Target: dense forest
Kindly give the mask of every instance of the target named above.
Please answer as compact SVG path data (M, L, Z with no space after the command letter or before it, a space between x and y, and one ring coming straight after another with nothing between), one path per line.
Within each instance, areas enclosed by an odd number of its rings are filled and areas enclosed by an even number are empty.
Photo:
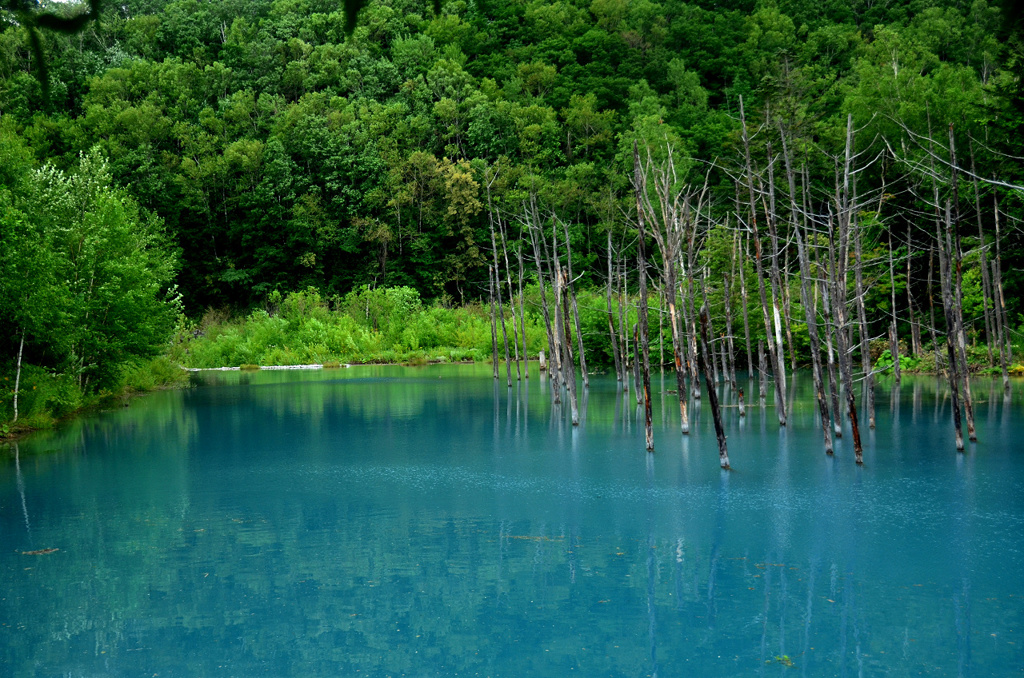
M292 292L294 317L311 318L301 301L359 318L376 337L368 299L404 299L418 315L482 303L501 307L513 353L545 347L576 362L613 366L624 376L632 321L657 340L658 359L695 381L703 354L707 373L742 368L762 366L784 390L786 363L814 366L833 385L850 379L851 362L917 360L968 371L972 344L988 352L985 364L1009 372L1021 321L1024 197L1024 35L1013 5L935 0L876 2L573 0L415 2L375 0L360 10L352 32L343 4L319 0L128 0L100 4L100 16L73 33L26 30L31 3L4 3L0 23L0 370L12 384L23 361L64 379L71 400L124 382L124 365L165 352L171 335L203 334L202 315L260 312L257 321L269 323ZM444 320L478 344L486 313ZM698 346L705 305L710 350ZM498 347L502 329L496 326L482 346ZM572 328L561 300L584 318ZM12 399L5 396L1 420L12 417ZM365 316L351 309L367 299Z

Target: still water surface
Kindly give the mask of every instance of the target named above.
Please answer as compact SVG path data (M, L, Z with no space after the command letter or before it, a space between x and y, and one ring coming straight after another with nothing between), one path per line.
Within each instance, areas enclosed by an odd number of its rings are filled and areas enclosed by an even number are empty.
M974 384L980 442L961 456L953 450L948 399L934 377L906 379L896 399L884 384L878 391L878 427L865 433L865 466L856 468L846 434L833 459L823 455L808 375L797 375L789 428L780 430L772 408L749 407L745 422L734 407L725 412L733 472L720 472L710 411L697 412L692 435L681 437L674 396L656 394L656 454L647 455L634 398L622 399L612 378L593 378L581 427L574 431L535 371L528 383L496 386L487 366L365 367L323 372L206 373L194 389L152 395L0 452L0 675L23 676L1010 676L1024 673L1024 406L1020 382L1010 403L986 380ZM674 387L674 378L654 378L655 392Z

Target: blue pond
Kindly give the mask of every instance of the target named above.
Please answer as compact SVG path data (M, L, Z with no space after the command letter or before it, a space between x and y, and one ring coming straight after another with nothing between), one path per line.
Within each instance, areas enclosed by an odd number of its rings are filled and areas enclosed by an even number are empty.
M593 377L575 431L538 373L509 389L491 379L489 366L367 367L317 372L205 373L190 390L157 393L0 450L0 675L23 676L1010 676L1024 672L1024 383L1005 401L996 382L974 382L979 443L955 453L947 392L934 377L905 378L899 394L883 383L877 391L877 429L864 428L865 465L856 467L847 431L832 458L824 456L808 374L795 375L789 427L780 430L772 407L724 410L733 472L721 472L710 411L692 405L693 433L681 437L672 376L654 377L655 454L644 453L641 413L609 377Z

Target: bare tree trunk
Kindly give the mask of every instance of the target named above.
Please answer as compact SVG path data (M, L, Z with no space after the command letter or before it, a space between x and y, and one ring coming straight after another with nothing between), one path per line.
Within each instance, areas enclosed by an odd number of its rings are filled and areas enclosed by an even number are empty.
M747 242L745 234L743 236L743 259L739 268L740 272L740 284L742 304L742 311L747 359L748 381L752 376L755 368L752 357L752 348L749 325L748 302L748 293L745 281L745 272L746 262L748 258L747 249Z
M971 391L969 366L966 356L966 335L963 322L962 267L962 253L959 224L959 213L958 176L953 125L949 124L949 145L952 172L951 183L953 192L951 213L947 205L947 234L951 229L953 239L952 260L956 275L950 278L953 283L954 304L953 308L956 336L957 352L963 384L963 398L968 430L968 437L971 442L977 442L973 409L973 400Z
M865 381L864 394L864 407L867 413L869 428L875 429L874 386L874 374L870 354L870 335L868 327L864 298L862 246L859 228L857 233L853 236L855 240L855 285L856 305L859 316L861 344L862 366Z
M983 308L989 366L995 365L992 347L992 338L996 334L989 301L994 298L991 281L988 270L985 238L982 225L982 219L980 203L980 193L975 166L975 161L972 141L969 145L976 217L978 227L980 267L982 274Z
M849 345L849 337L850 325L847 320L846 299L846 269L855 204L851 197L852 160L854 136L852 114L848 114L846 144L843 173L842 191L837 193L839 240L838 265L834 270L833 289L837 327L838 350L848 406L848 413L854 445L856 464L863 464L863 458L852 373L852 357Z
M629 391L629 371L630 367L629 358L629 345L625 319L627 302L626 285L624 273L619 273L620 286L619 301L619 322L620 344L622 352L623 370L623 391Z
M709 351L710 321L706 302L701 310L700 315L702 348L701 355L703 364L701 369L704 373L708 396L714 422L720 457L720 467L725 470L730 470L727 446L727 442L722 421L720 408L715 385L711 375L711 367L708 363L713 360Z
M687 395L683 362L683 355L685 338L682 334L680 327L681 323L678 315L676 285L676 265L674 261L665 262L666 270L666 290L669 294L668 303L670 327L672 335L672 341L673 355L681 421L681 431L684 435L689 433L689 425L687 407L688 395Z
M842 437L842 417L839 394L839 374L833 339L837 334L835 316L832 310L832 298L831 283L827 281L823 286L822 298L825 322L825 334L830 397L832 408L833 434L837 439ZM831 277L835 264L831 248L832 238L832 222L830 217L829 223L830 243L827 267L829 271L827 275Z
M22 329L19 345L16 368L16 379L14 387L13 400L13 417L12 422L17 422L19 415L19 403L20 381L20 376L22 364L23 350L26 333L24 326Z
M525 365L524 378L529 380L529 370L526 329L524 304L523 281L524 274L523 255L523 249L524 245L520 236L520 245L517 250L518 268L518 285L519 307L520 334L522 345L522 354Z
M901 381L901 372L900 357L897 330L896 296L894 270L894 257L892 241L893 234L890 230L888 245L891 298L891 311L890 348L890 352L893 360L894 368L895 385L897 390Z
M654 448L652 420L652 406L650 380L648 316L647 283L645 241L645 224L643 207L641 203L641 197L644 185L641 174L639 155L636 140L633 144L634 168L634 186L637 202L638 236L639 298L638 308L642 359L644 401L645 417L645 439L647 452L653 452Z
M728 363L730 385L733 390L737 388L735 365L735 353L732 320L732 296L731 283L735 276L736 258L736 240L734 237L731 258L730 273L724 276L724 288Z
M544 319L552 365L548 371L551 378L552 394L554 403L560 403L560 390L559 375L560 369L558 357L560 350L552 324L548 306L541 255L534 226L530 224L529 233L532 243L537 270L538 284L540 290L542 313ZM534 214L530 220L536 219Z
M934 259L934 252L932 248L929 248L929 265L927 283L927 288L929 304L929 316L930 327L929 329L935 357L935 365L937 373L942 370L942 361L936 329L936 323L933 287ZM936 223L937 228L942 229L939 221L937 218Z
M496 381L499 377L499 360L497 338L495 297L494 290L495 286L494 281L494 270L492 266L489 266L489 279L490 315L492 339L492 354L493 376Z
M791 362L791 371L795 372L797 368L797 357L793 342L792 326L791 297L788 284L789 266L789 249L787 248L782 272L781 283L783 310L783 318L786 335L787 345L790 354Z
M637 405L643 404L644 400L642 385L641 366L642 361L640 351L639 323L633 323L633 365L634 389Z
M621 383L623 379L623 374L622 363L619 352L619 343L614 323L614 319L612 303L612 281L613 277L612 268L612 261L613 253L612 244L611 231L609 228L608 235L608 276L606 290L607 316L610 340L617 381Z
M772 145L769 140L766 147L768 166L767 170L769 182L768 194L769 206L766 217L771 248L770 259L771 264L770 271L772 313L774 321L775 337L775 347L778 355L773 365L773 371L776 371L775 378L777 393L781 394L784 404L786 400L787 386L784 347L782 336L782 323L780 317L780 305L782 297L782 283L778 260L779 246L775 200L774 169L775 162L772 152ZM785 421L780 420L780 425L785 425ZM784 410L781 418L785 418Z
M825 449L826 454L833 455L833 445L828 403L825 394L822 373L820 343L817 330L816 315L816 308L812 301L810 292L811 278L811 273L809 261L799 226L795 225L799 261L801 273L801 300L804 307L805 319L807 325L811 351L813 380L818 403Z
M759 380L759 397L760 405L763 409L766 405L766 387L765 383L767 370L765 350L763 341L759 339L758 344L759 368L758 366Z
M923 351L920 328L920 324L914 311L914 306L911 281L911 249L912 245L910 224L908 221L907 230L907 251L906 274L906 287L908 307L908 311L911 329L912 354L916 357L920 356Z
M1007 339L1007 326L1005 320L1005 301L1002 290L1001 277L1000 235L998 199L994 197L994 212L996 236L996 254L992 262L995 315L997 330L1004 394L1009 397L1011 390L1008 371L1008 363L1010 359Z
M509 305L512 324L512 345L517 374L517 380L522 380L522 374L519 351L518 331L516 307L516 298L511 275L512 270L509 261L506 240L506 233L499 214L498 221L499 233L505 266Z
M490 229L494 266L493 264L494 286L492 291L495 295L497 303L497 310L501 325L505 359L507 380L507 386L511 388L511 364L508 337L501 294L501 289L498 256L494 225L492 220Z
M583 340L579 318L577 299L574 289L572 266L572 255L567 224L563 222L563 226L567 253L567 268L568 274L567 287L576 334L579 353L579 358L584 388L589 388L589 378L586 365Z
M948 369L956 447L958 452L964 452L964 446L960 413L958 363L955 353L954 341L955 313L953 309L954 300L950 288L951 271L949 265L949 258L945 253L947 246L943 241L948 239L943 235L941 227L936 230L939 251L940 281L944 313L947 327L946 342L949 365ZM947 226L950 219L948 201L946 210L947 220Z
M561 312L556 311L558 318L557 326L559 333L559 340L563 347L562 364L566 368L562 375L568 387L572 423L573 427L579 425L579 415L577 395L577 385L573 357L571 353L571 338L567 336L569 320L567 307L568 303L567 277L565 272L556 267L556 274L558 282L555 286L556 308L561 305Z

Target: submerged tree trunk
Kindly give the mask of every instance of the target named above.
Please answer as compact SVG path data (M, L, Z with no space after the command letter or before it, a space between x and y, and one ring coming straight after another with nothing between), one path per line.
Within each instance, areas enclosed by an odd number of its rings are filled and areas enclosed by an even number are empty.
M943 241L945 240L940 226L937 230L937 238L939 253L940 279L943 307L947 327L946 338L946 344L949 365L947 372L950 388L956 448L958 452L964 452L964 446L960 414L959 391L958 362L955 355L954 336L955 321L953 308L954 300L950 288L951 271L949 265L949 259L944 252L948 249ZM948 223L949 208L947 202L947 221Z
M833 435L838 439L842 437L842 418L839 394L840 389L839 380L839 374L833 338L837 335L835 317L832 311L832 300L831 284L827 281L823 286L822 298L825 322L825 333L830 400L832 407ZM829 247L828 265L829 271L834 267L834 257ZM830 219L829 223L830 237L830 244L832 224ZM831 277L831 272L827 273Z
M637 194L638 242L639 294L638 314L639 318L643 380L645 421L645 436L646 448L648 452L653 452L654 448L652 420L652 402L651 398L648 319L647 283L645 241L645 228L643 208L641 204L641 192L644 186L641 176L639 156L637 145L634 140L633 153L635 166L634 171L634 188Z
M960 370L962 379L964 407L968 429L968 437L971 442L977 441L973 408L973 399L971 390L969 365L966 356L966 335L963 322L962 264L963 259L959 226L960 216L959 212L958 177L954 132L952 124L949 125L950 158L952 170L951 184L953 193L951 211L947 205L947 234L952 233L952 267L955 275L950 278L954 286L954 318L956 335L957 356L960 362Z
M574 363L571 351L571 338L565 335L568 328L568 304L567 277L565 271L558 270L559 281L555 293L559 299L562 307L558 325L560 333L559 339L563 347L563 364L566 369L563 373L563 378L568 387L572 425L579 426L579 414L577 394L577 386Z
M708 400L711 408L719 450L721 469L730 470L727 446L727 442L722 421L720 408L715 385L712 379L709 362L713 360L709 347L710 321L706 302L700 312L701 338L702 348L701 352L702 366L708 393Z

